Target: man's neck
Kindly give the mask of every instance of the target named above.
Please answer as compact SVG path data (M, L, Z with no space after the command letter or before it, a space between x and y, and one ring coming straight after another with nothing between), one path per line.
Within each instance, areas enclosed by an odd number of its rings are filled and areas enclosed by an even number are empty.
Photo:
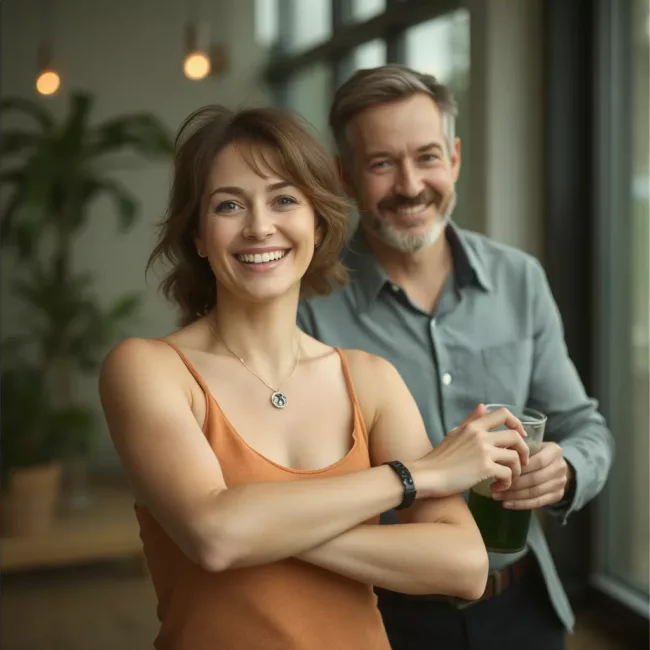
M427 312L433 312L445 282L453 266L451 248L444 233L430 246L411 253L404 253L393 248L376 238L373 234L366 231L365 236L368 246L391 281L404 289L411 300Z

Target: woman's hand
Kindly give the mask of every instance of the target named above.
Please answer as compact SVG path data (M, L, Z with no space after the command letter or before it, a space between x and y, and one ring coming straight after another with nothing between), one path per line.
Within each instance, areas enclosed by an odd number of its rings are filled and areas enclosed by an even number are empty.
M520 421L504 408L488 413L483 405L479 405L471 415L458 427L450 432L443 442L422 458L408 465L413 477L419 497L442 497L460 493L484 480L494 478L493 491L508 490L514 478L520 476L522 467L528 465L529 451L523 439L526 435ZM492 430L503 425L509 428L497 431Z

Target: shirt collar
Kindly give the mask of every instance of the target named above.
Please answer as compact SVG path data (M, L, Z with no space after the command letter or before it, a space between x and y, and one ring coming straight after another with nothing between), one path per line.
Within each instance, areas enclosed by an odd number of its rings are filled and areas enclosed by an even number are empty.
M451 248L455 273L459 287L474 285L487 292L491 291L493 287L492 282L482 260L475 249L468 240L466 233L451 221L446 228L446 236Z
M359 295L359 306L366 311L371 307L386 284L392 283L368 246L363 230L360 225L349 241L343 257L343 262L350 272L352 276ZM463 232L451 221L447 226L445 234L451 246L454 268L454 273L456 282L460 288L473 284L485 291L492 291L492 285L483 263L475 251L467 241Z
M361 309L366 311L370 308L377 298L384 285L391 282L369 247L362 228L360 225L349 241L343 257L343 263L350 272L354 287L359 299L358 303Z

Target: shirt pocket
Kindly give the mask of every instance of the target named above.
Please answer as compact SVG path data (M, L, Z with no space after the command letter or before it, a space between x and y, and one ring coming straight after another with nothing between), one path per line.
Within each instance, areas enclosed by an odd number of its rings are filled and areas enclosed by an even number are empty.
M451 344L439 351L438 359L440 374L440 386L445 415L444 430L448 431L457 426L473 411L480 402L485 402L485 374L484 365L480 349Z
M481 353L484 369L484 386L486 403L502 403L516 405L524 405L527 401L532 371L533 353L533 339L524 339L491 346L482 349Z

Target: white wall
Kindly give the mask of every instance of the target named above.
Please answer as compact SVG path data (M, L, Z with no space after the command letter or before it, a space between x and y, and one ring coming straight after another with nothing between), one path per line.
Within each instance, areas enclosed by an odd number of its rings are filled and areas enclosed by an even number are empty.
M96 98L94 117L98 121L132 111L153 111L170 129L175 130L186 115L201 105L218 102L233 107L241 104L268 103L269 93L260 82L258 71L264 60L264 53L254 42L253 0L203 2L201 16L211 19L215 33L227 45L231 68L225 78L192 82L182 75L183 33L188 2L183 0L58 0L54 27L56 64L62 78L62 87L56 96L43 99L60 115L65 114L69 90L77 88L92 92ZM157 292L157 278L151 275L145 283L144 268L155 237L154 226L164 214L170 178L170 163L145 163L117 175L140 200L142 219L126 237L117 236L110 205L100 201L90 212L91 225L78 240L75 252L75 267L95 274L100 298L109 301L126 291L138 290L147 295L141 318L133 328L133 334L149 337L161 336L174 329L175 317L173 309ZM5 0L0 6L2 20L1 45L2 96L16 95L37 98L34 85L42 3L32 0ZM103 434L97 462L110 464L115 461L108 438ZM95 378L80 387L81 396L99 407ZM8 299L3 308L3 330L11 326L12 304ZM3 285L11 275L11 261L3 255Z
M504 243L516 246L541 258L543 254L543 83L542 0L465 0L463 4L470 10L471 38L470 95L469 109L471 154L468 166L463 169L470 177L470 212L473 227Z

